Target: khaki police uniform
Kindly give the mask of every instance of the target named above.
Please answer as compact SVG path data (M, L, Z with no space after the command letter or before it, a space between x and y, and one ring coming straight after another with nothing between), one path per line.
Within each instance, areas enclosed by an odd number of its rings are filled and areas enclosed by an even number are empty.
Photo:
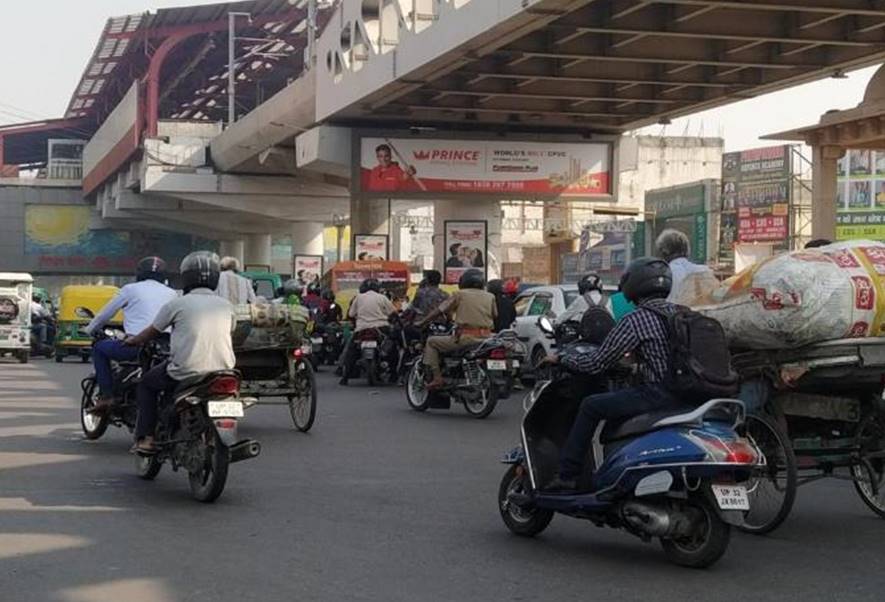
M432 371L435 377L441 375L441 356L478 343L490 336L497 316L497 306L495 296L481 289L462 289L452 294L449 299L442 303L439 309L452 318L457 327L454 335L429 337L425 347L423 361Z

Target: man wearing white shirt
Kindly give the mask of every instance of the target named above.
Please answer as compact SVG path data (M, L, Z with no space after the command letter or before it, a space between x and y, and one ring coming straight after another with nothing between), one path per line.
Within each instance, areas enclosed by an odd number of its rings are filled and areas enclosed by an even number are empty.
M232 305L239 305L256 302L256 295L252 287L252 283L249 279L239 275L240 267L239 260L233 257L224 257L220 262L220 273L216 290L217 295L228 300Z
M113 299L109 301L87 326L86 331L90 334L103 327L120 310L124 311L124 330L127 335L136 335L152 324L160 309L169 301L177 296L176 292L165 284L167 279L165 262L160 257L146 257L138 263L136 274L136 282L123 286ZM92 356L101 397L96 402L92 412L99 413L106 411L113 401L113 374L110 361L134 361L138 356L138 349L124 344L117 340L104 340L96 343L93 347Z
M667 298L667 302L683 305L690 305L694 302L703 298L718 286L718 281L709 266L692 263L688 258L690 249L688 237L682 232L674 229L666 229L658 237L655 245L656 255L668 263L672 274L672 288Z

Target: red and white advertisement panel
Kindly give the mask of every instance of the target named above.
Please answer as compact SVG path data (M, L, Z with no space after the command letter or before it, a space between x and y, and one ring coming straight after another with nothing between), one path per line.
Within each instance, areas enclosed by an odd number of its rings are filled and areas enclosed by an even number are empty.
M410 193L518 194L545 196L590 196L611 194L611 145L604 143L559 143L430 139L363 138L361 142L361 192L394 196L406 196Z
M386 261L388 258L388 237L385 235L371 235L357 234L354 238L354 258L358 261Z

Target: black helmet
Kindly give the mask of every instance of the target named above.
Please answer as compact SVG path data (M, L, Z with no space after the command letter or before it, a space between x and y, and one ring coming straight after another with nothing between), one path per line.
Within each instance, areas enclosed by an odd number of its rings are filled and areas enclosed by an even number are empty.
M375 278L369 278L364 280L360 288L360 292L367 292L369 291L380 292L381 288L381 282Z
M497 296L504 294L504 284L502 280L498 279L492 279L494 280L489 280L486 286L486 290L491 293Z
M180 265L180 271L182 288L186 294L196 288L207 288L215 290L218 284L220 269L220 261L218 255L209 251L197 251L185 256Z
M594 273L588 273L581 278L578 283L578 288L579 294L583 295L593 290L603 293L603 288L601 280L598 274Z
M642 257L631 262L622 276L620 282L620 288L627 300L635 304L647 298L664 298L669 295L672 285L672 273L667 263L662 259L651 257Z
M300 298L304 291L304 287L302 283L297 279L292 278L288 280L284 283L282 288L283 292L283 296L289 296L294 295Z
M478 269L467 269L461 276L459 280L459 289L484 289L485 280L483 272Z
M167 271L165 261L159 257L154 256L150 256L142 259L138 262L136 270L136 280L139 282L148 279L152 279L165 284L167 277Z

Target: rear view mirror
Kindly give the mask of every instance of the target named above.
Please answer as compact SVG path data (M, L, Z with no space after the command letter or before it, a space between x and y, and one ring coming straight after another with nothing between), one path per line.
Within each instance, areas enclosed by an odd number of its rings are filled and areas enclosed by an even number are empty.
M554 328L552 323L549 317L545 316L541 316L538 320L537 324L540 329L544 334L549 335L554 335Z
M93 312L89 309L84 307L77 307L74 311L75 315L79 318L86 319L92 319L95 317Z

